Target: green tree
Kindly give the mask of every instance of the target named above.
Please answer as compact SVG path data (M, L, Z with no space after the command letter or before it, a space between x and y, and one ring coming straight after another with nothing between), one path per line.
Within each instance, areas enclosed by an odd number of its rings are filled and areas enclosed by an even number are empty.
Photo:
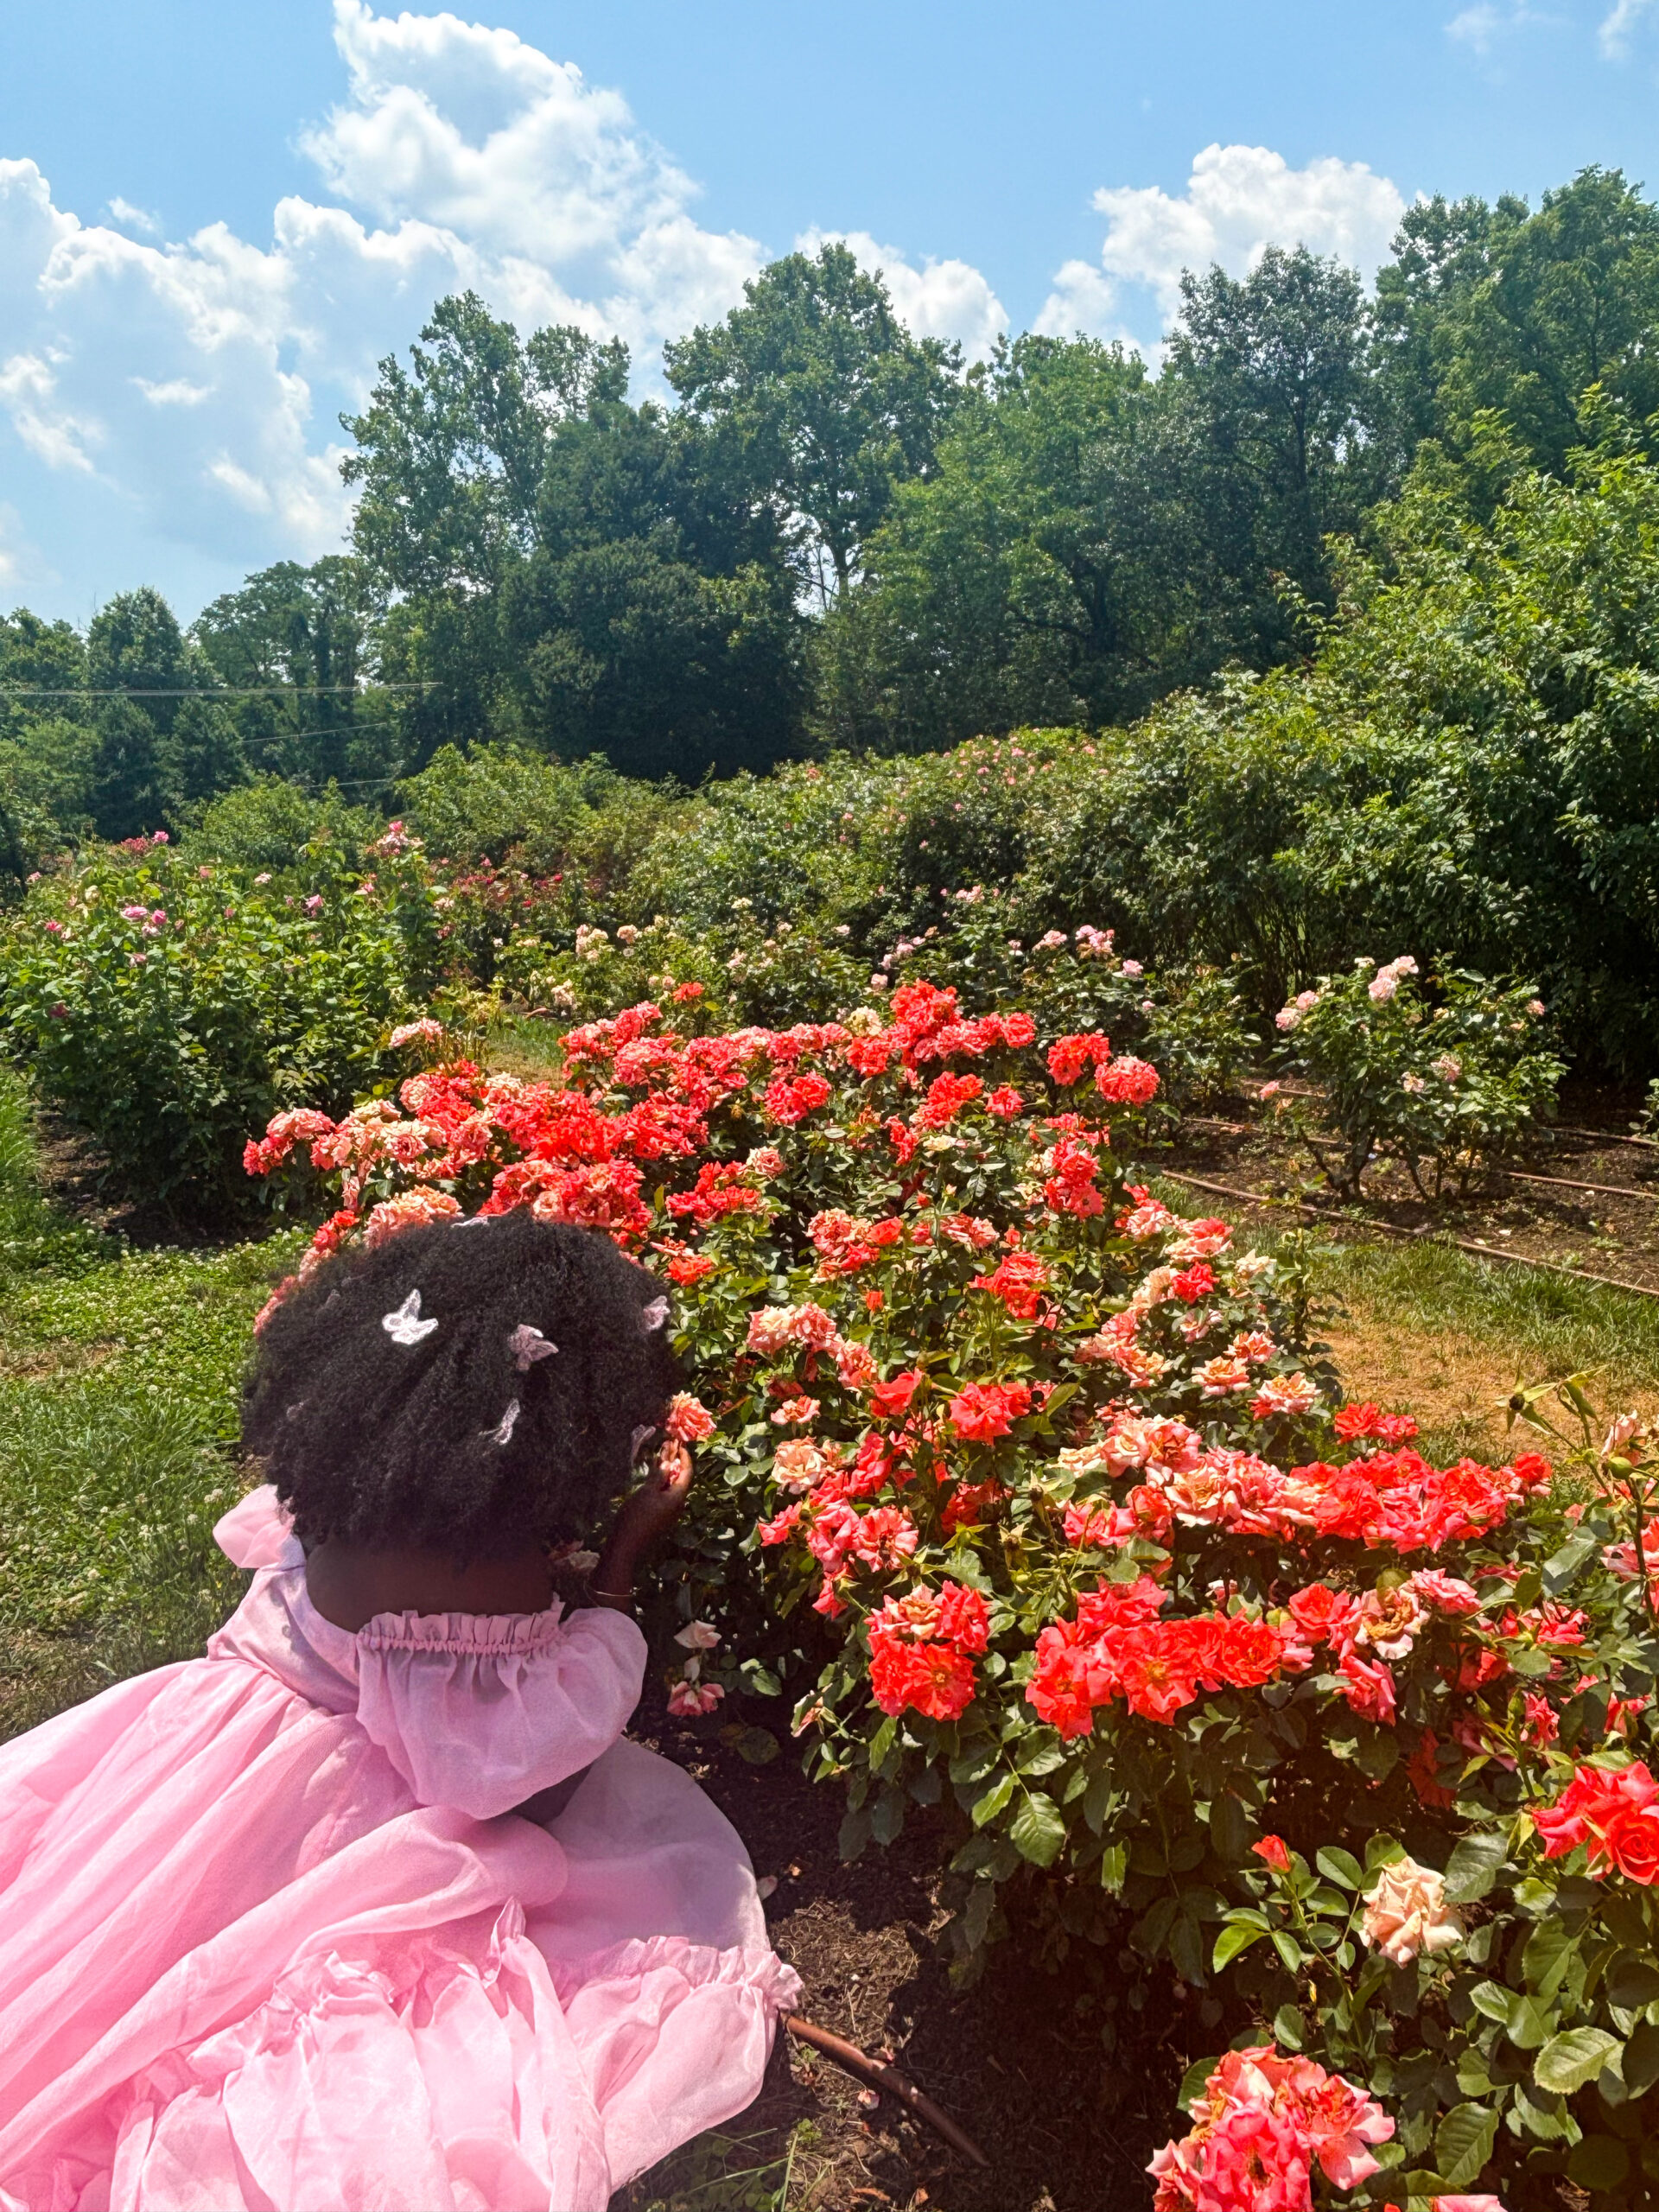
M1592 385L1621 399L1640 420L1659 410L1659 213L1620 172L1592 166L1544 198L1535 213L1522 199L1424 202L1404 217L1393 261L1378 274L1376 378L1398 463L1408 463L1419 441L1433 435L1461 456L1471 451L1481 416L1500 411L1520 442L1523 458L1562 475L1579 438L1579 401Z
M411 352L409 371L388 355L364 414L340 417L359 448L341 463L344 480L363 486L353 521L353 543L374 576L391 590L413 595L461 585L481 591L497 582L505 559L529 550L549 436L556 423L626 394L628 359L621 340L600 345L573 327L545 328L521 345L512 324L491 317L480 297L471 292L440 301Z
M406 758L418 766L442 745L499 738L577 758L596 750L632 773L695 781L709 769L766 765L794 745L801 715L801 627L785 550L770 505L734 487L696 425L626 400L627 354L619 342L600 346L575 329L543 329L524 341L471 296L439 304L406 372L389 360L366 413L348 423L360 444L346 473L364 486L355 531L359 560L376 588L392 598L376 641L384 673L434 687L397 710Z
M925 471L959 392L960 349L936 339L914 339L894 314L884 281L861 270L847 246L830 242L814 257L796 253L771 264L745 287L745 304L665 349L665 372L688 416L715 435L728 473L771 504L779 528L788 531L804 582L824 599L847 589L859 565L863 544L887 512L898 484Z
M48 622L20 607L10 618L0 616L0 874L11 894L29 872L90 826L87 818L88 774L94 741L90 725L93 703L80 694L87 682L85 641L67 621Z
M827 737L913 751L1025 724L1111 721L1141 711L1166 688L1205 676L1232 640L1228 609L1237 595L1215 561L1205 496L1206 454L1173 385L1154 383L1139 357L1096 342L1027 336L1000 349L988 371L975 373L927 476L899 486L889 515L867 543L865 578L825 618L819 721Z
M168 820L175 823L200 804L249 779L251 772L235 718L225 706L206 697L190 697L181 702L171 728L157 744L157 767L161 785L166 795Z
M1208 451L1206 496L1220 558L1232 575L1262 580L1281 572L1313 599L1329 599L1326 535L1353 529L1365 503L1370 409L1365 315L1357 272L1299 246L1292 251L1269 246L1249 276L1236 281L1219 268L1182 276L1182 313L1171 340L1169 371L1202 424ZM1261 593L1255 622L1267 651L1283 645L1287 625L1269 590Z
M321 787L335 779L357 785L392 772L397 740L388 696L371 683L379 602L361 559L352 556L327 556L308 567L285 562L249 576L241 588L212 601L197 618L190 636L225 688L246 695L233 702L233 735L242 752L238 759L228 754L212 789L223 790L245 776L250 757L264 772L282 772Z
M207 695L217 687L213 664L183 633L165 599L153 588L143 588L115 597L93 618L87 632L86 666L97 739L89 766L87 804L99 835L120 839L168 823L177 826L182 810L246 778L247 763L232 717Z
M163 741L152 719L135 700L117 696L100 701L95 720L96 745L90 765L88 799L94 828L99 836L111 840L126 839L160 828L173 814L173 798L162 758Z
M199 687L205 678L200 666L193 666L180 626L163 596L152 588L145 587L114 596L91 620L86 640L87 683L95 693L122 692L137 696L142 709L158 733L169 729L184 691Z

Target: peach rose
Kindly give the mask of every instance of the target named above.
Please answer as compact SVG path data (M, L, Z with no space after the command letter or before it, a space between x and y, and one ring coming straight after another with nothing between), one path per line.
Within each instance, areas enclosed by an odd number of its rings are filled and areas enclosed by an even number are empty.
M1459 1915L1446 1903L1444 1878L1437 1872L1417 1864L1408 1854L1383 1867L1374 1888L1366 1895L1362 1929L1367 1943L1381 1950L1396 1967L1408 1965L1423 1950L1432 1955L1461 1942L1465 1931Z

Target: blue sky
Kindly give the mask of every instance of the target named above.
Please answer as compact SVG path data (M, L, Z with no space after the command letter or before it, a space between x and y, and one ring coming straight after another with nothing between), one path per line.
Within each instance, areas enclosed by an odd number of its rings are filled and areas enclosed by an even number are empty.
M156 581L187 616L251 568L332 549L347 524L336 413L361 401L378 355L408 342L437 294L471 283L523 327L556 318L627 336L645 390L663 339L724 310L763 258L834 232L884 268L909 319L981 351L1001 327L1082 328L1155 346L1183 264L1216 259L1241 271L1270 238L1341 252L1370 273L1405 203L1420 192L1537 193L1594 160L1653 181L1659 0L1389 0L1389 5L1050 0L847 0L833 12L751 0L497 1L484 12L377 14L368 1L0 0L0 601L81 620L113 590Z

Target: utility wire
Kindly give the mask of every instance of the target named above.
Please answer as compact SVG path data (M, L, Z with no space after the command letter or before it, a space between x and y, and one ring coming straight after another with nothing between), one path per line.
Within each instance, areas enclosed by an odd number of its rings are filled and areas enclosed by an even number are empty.
M0 697L141 698L194 698L213 699L250 696L274 696L343 695L367 696L373 691L421 691L444 687L437 680L378 683L366 688L355 685L250 687L207 689L191 687L143 689L123 687L105 688L0 686Z

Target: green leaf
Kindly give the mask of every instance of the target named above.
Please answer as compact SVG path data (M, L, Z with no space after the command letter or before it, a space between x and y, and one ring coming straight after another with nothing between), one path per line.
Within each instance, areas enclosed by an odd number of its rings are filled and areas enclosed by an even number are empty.
M1462 2052L1457 2063L1456 2076L1458 2086L1465 2097L1479 2097L1490 2093L1494 2086L1487 2069L1484 2059L1478 2048L1471 2046Z
M1230 1792L1222 1792L1211 1802L1210 1819L1210 1837L1212 1848L1222 1859L1229 1864L1241 1863L1245 1857L1249 1847L1249 1822L1245 1809L1239 1799Z
M1548 2037L1550 2023L1538 2000L1529 1995L1512 1995L1504 2029L1510 2040L1522 2050L1538 2049Z
M1300 2050L1305 2047L1306 2030L1302 2016L1295 2006L1287 2004L1280 2007L1274 2017L1273 2031L1275 2042L1292 2050Z
M746 1762L753 1765L768 1764L779 1756L780 1747L776 1738L767 1730L755 1726L741 1728L733 1739L733 1746Z
M1644 1959L1626 1955L1618 1958L1609 1971L1605 1986L1611 2003L1627 2011L1640 2011L1659 1998L1659 1967Z
M1543 1586L1551 1596L1558 1595L1570 1585L1580 1569L1599 1549L1599 1540L1592 1535L1578 1535L1570 1538L1542 1565L1541 1576Z
M1622 2064L1623 2077L1631 2098L1641 2098L1659 2079L1659 2025L1645 2021L1638 2024L1625 2044Z
M1595 2198L1623 2184L1630 2171L1630 2158L1625 2145L1611 2136L1600 2133L1586 2136L1569 2154L1567 2168L1568 2179Z
M1177 2099L1178 2109L1188 2113L1202 2094L1211 2076L1220 2062L1218 2057L1207 2057L1196 2062L1189 2067L1182 2080Z
M1042 1867L1051 1866L1065 1844L1067 1834L1065 1821L1052 1800L1041 1792L1026 1793L1024 1802L1009 1827L1009 1835L1017 1850L1030 1862Z
M1325 1847L1317 1851L1315 1863L1319 1872L1329 1880L1347 1890L1356 1891L1365 1886L1367 1878L1357 1860L1346 1851L1338 1847Z
M1446 1895L1450 1903L1469 1902L1485 1896L1491 1888L1508 1853L1503 1835L1489 1830L1464 1835L1452 1853L1446 1871Z
M988 1879L976 1881L970 1889L963 1916L963 1931L969 1950L977 1949L985 1941L989 1922L996 1903L995 1883Z
M1191 1897L1185 1901L1189 1908L1181 1913L1172 1929L1169 1942L1170 1956L1178 1974L1188 1984L1201 1984L1205 1979L1203 1930L1191 1909Z
M1557 1993L1578 1951L1578 1942L1560 1917L1553 1915L1540 1921L1528 1936L1522 1956L1522 1973L1529 1988L1546 2002Z
M1111 1773L1106 1770L1095 1776L1090 1783L1084 1798L1083 1809L1084 1821L1092 1834L1098 1835L1102 1831L1116 1796Z
M972 1804L971 1817L975 1827L982 1827L1005 1808L1012 1798L1016 1785L1013 1775L1004 1774L981 1793Z
M1398 1740L1393 1733L1377 1727L1361 1741L1357 1754L1357 1764L1369 1778L1378 1781L1385 1779L1398 1763L1401 1754Z
M840 1825L838 1838L838 1854L843 1861L851 1862L860 1857L871 1835L871 1822L868 1812L862 1808L848 1809Z
M998 1747L993 1744L979 1743L960 1753L950 1761L948 1771L952 1784L969 1785L982 1780L995 1769L1000 1756Z
M1554 2036L1541 2049L1534 2065L1534 2077L1541 2089L1571 2095L1598 2075L1611 2055L1619 2049L1618 2039L1605 2031L1592 2027L1579 2027Z
M1298 1972L1304 1961L1304 1953L1294 1936L1284 1929L1275 1929L1270 1931L1270 1940L1282 1963L1293 1973Z
M1495 2111L1471 2102L1455 2107L1441 2121L1433 2139L1436 2166L1452 2191L1462 2191L1479 2177L1491 2156L1499 2117Z
M1261 1938L1265 1930L1234 1921L1222 1929L1217 1938L1212 1953L1212 1971L1218 1973L1235 1957Z
M1477 1985L1469 1994L1474 2007L1486 2018L1501 2024L1506 2024L1515 2001L1515 1993L1497 1983L1488 1980Z
M886 1788L871 1815L871 1831L874 1840L885 1847L893 1842L903 1828L906 1808L906 1800L896 1789Z
M1062 1764L1066 1756L1065 1745L1056 1738L1039 1734L1037 1739L1018 1757L1016 1765L1020 1775L1035 1777L1048 1774Z
M1121 1892L1128 1872L1128 1853L1127 1846L1120 1841L1109 1847L1103 1852L1101 1862L1101 1885L1113 1895Z
M1562 2100L1552 2096L1541 2101L1529 2094L1525 2083L1515 2084L1512 2109L1522 2129L1536 2139L1554 2142L1570 2136L1574 2124L1568 2120Z

